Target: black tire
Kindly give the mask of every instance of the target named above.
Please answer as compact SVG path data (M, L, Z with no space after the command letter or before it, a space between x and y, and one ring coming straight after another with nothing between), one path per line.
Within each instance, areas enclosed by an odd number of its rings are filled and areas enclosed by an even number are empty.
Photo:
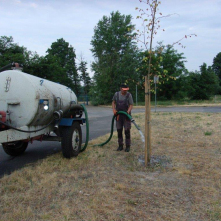
M29 142L18 141L17 142L5 143L2 144L4 150L6 154L10 155L11 156L17 156L23 153L25 153L23 152L27 149L28 143Z
M69 158L78 156L79 153L81 148L82 140L82 131L79 122L74 122L71 127L63 127L62 130L62 141L61 143L62 147L62 151L63 155L65 158Z

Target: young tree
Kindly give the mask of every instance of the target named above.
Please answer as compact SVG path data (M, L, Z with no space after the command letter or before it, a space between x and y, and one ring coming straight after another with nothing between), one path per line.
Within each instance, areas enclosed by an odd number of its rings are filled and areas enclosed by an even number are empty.
M140 11L140 16L137 16L138 19L141 19L143 28L143 30L137 30L137 40L142 43L146 51L147 49L148 51L149 57L145 59L148 63L145 79L145 134L145 165L146 167L149 162L150 164L151 150L151 131L150 122L151 116L150 118L151 113L150 110L151 90L150 86L151 82L151 78L155 75L154 70L152 64L152 58L154 54L153 50L152 49L152 44L154 36L155 36L160 28L160 19L163 17L167 17L171 15L163 16L162 17L162 13L158 12L158 7L161 2L157 0L138 0L142 3L146 3L145 9L139 8L137 6L136 10ZM186 36L173 44L179 44L181 45L180 41L184 38L188 37L189 36L185 35ZM190 37L192 36L191 34Z
M96 98L96 103L104 104L110 102L113 95L116 90L118 90L121 83L133 78L137 66L135 57L137 52L136 46L133 40L133 32L134 26L131 22L131 15L121 15L118 11L111 13L110 17L105 16L99 21L97 25L94 29L94 35L91 42L92 48L91 50L95 59L95 60L92 64L92 69L94 72L94 80L96 83L92 89L92 93L100 94L98 96L91 96Z
M151 152L151 128L150 124L151 118L150 104L151 96L151 88L150 88L152 72L151 67L152 69L152 56L153 54L152 49L152 45L153 37L157 34L157 30L159 27L159 21L156 17L156 12L159 4L157 0L148 0L144 1L140 0L138 1L143 2L147 5L147 7L144 11L143 9L137 7L136 9L137 11L138 9L141 14L140 16L137 16L137 18L142 20L142 22L143 30L141 31L137 30L137 36L138 34L137 40L141 42L144 46L144 47L148 52L148 57L144 58L144 62L148 62L145 79L145 166L147 166L149 162L150 164ZM142 40L140 40L140 37L142 37ZM148 46L149 46L149 50L148 50Z

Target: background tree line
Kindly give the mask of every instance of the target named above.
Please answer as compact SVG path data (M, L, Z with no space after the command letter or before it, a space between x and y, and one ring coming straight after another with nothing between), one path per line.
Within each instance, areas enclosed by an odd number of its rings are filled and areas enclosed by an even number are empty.
M14 61L23 64L23 71L33 75L66 85L74 91L78 97L81 95L90 95L90 99L94 105L110 103L115 92L118 91L121 83L125 82L129 85L131 93L135 96L136 90L138 95L138 101L144 101L144 77L147 73L148 68L148 64L147 60L149 51L139 49L136 39L135 25L133 24L131 15L122 15L119 11L110 13L110 16L104 16L97 24L94 29L94 34L91 41L92 51L94 58L91 68L94 74L92 80L87 69L87 62L82 58L77 60L74 48L62 38L52 43L45 56L40 56L35 52L31 52L24 47L14 43L13 37L0 36L0 68ZM204 62L200 67L199 71L189 72L185 67L185 58L183 53L179 53L172 45L163 45L163 42L159 42L152 52L152 59L151 68L152 72L151 79L153 85L153 75L159 75L159 83L157 87L158 100L186 99L199 100L210 99L210 97L216 94L221 94L221 52L214 57L212 66L208 66ZM152 94L154 97L154 90Z
M23 64L23 71L32 75L59 83L65 85L73 90L77 96L83 95L87 95L89 91L91 83L91 79L87 70L87 62L81 58L78 66L76 63L76 56L74 48L67 42L62 38L52 43L50 48L46 52L46 56L40 56L35 52L28 51L24 46L20 46L14 42L12 37L2 36L0 38L0 68L8 64L13 62L17 62Z

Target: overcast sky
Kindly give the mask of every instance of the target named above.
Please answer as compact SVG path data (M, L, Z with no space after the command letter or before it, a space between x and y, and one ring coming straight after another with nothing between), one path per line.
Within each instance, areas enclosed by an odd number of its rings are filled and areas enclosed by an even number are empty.
M15 42L31 51L35 51L40 55L45 55L46 50L59 38L63 38L74 47L78 59L83 55L84 60L88 62L89 73L90 71L90 64L93 60L90 43L94 32L94 28L98 22L104 15L109 16L112 11L118 11L122 14L129 15L133 17L132 23L139 29L142 22L136 18L140 13L134 9L137 7L145 9L146 5L138 0L0 0L0 36L12 36ZM212 65L213 59L221 50L221 0L162 0L158 10L165 16L171 14L171 16L161 19L161 27L165 32L159 31L154 40L154 46L157 41L163 41L163 44L172 44L187 35L196 33L197 37L188 38L183 40L182 43L186 48L184 49L178 45L174 47L181 53L182 51L187 59L186 68L190 71L199 70L199 66L205 62L208 66Z

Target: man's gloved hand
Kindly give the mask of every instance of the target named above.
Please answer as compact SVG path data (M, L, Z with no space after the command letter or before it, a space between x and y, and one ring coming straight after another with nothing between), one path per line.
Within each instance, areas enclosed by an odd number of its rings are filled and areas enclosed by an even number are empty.
M113 109L113 112L116 117L117 114L117 110L115 109Z

